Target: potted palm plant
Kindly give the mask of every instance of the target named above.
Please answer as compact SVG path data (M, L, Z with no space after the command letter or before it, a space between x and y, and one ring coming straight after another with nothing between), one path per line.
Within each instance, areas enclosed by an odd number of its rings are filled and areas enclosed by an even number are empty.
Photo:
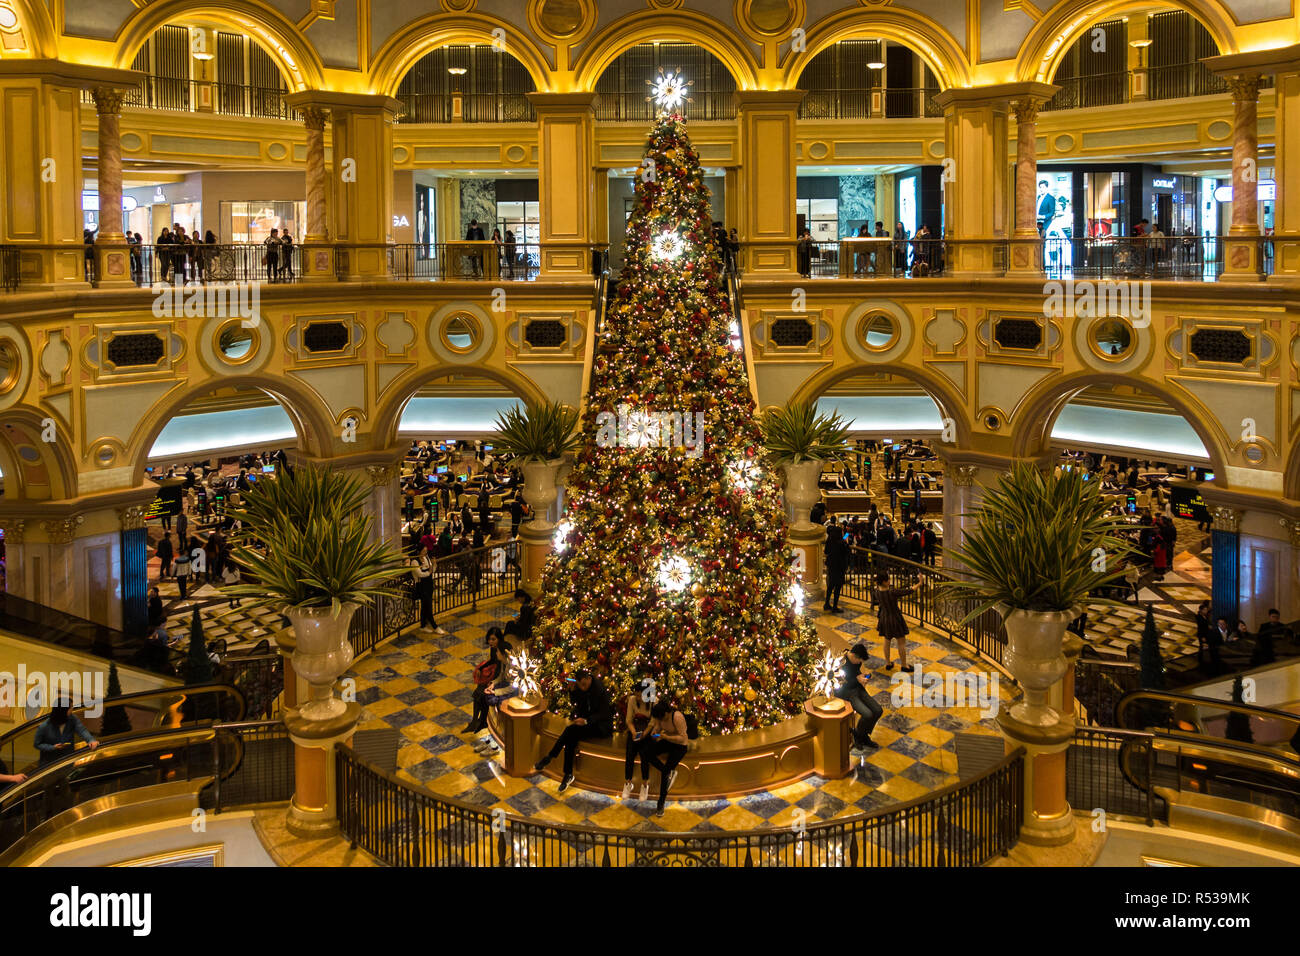
M274 480L261 480L243 495L241 507L230 514L241 523L233 556L253 580L223 589L224 593L253 599L254 603L276 607L289 619L297 642L291 659L296 673L310 684L310 696L299 712L307 720L325 720L342 714L346 705L332 693L334 681L348 668L355 654L347 635L352 617L358 606L372 603L384 583L405 572L402 556L387 544L370 542L371 519L361 511L369 492L359 481L327 468L304 465L285 471Z
M1030 462L1017 462L995 487L985 489L975 526L965 532L963 546L948 552L966 568L943 585L946 596L971 603L965 621L993 608L1002 615L1009 641L1002 661L1024 690L1024 700L1011 708L1010 716L1027 725L1045 727L1057 724L1062 717L1046 703L1048 689L1064 675L1068 665L1062 652L1064 636L1070 622L1080 614L1085 603L1114 603L1091 596L1093 591L1123 574L1121 559L1133 549L1119 533L1123 519L1109 516L1097 481L1087 481L1079 469L1046 476Z
M829 415L818 414L813 403L801 402L768 409L759 419L767 456L772 463L781 467L785 476L785 497L793 511L795 530L808 530L815 527L809 519L810 513L819 496L818 481L824 462L842 459L848 452L847 438L849 427L835 412Z
M546 517L549 507L556 499L563 457L581 444L577 410L557 402L544 402L515 406L498 414L493 441L495 447L521 460L524 477L523 494L533 513L531 525L535 530L550 530Z

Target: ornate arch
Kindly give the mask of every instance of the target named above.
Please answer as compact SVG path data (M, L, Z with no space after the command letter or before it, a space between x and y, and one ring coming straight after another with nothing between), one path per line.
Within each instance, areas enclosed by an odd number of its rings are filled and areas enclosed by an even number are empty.
M394 96L402 80L415 62L431 50L450 44L462 43L491 44L494 40L493 30L505 30L505 52L522 64L531 76L538 91L546 92L552 90L552 71L539 49L518 26L475 13L440 13L423 17L408 24L386 41L373 60L369 73L371 88L375 93Z
M166 425L193 400L216 389L245 386L255 388L275 398L292 421L299 438L301 451L318 456L330 446L326 437L333 434L332 419L310 392L286 379L254 374L254 375L211 378L170 395L166 402L154 406L147 417L138 424L130 440L123 459L130 463L134 474L143 474L149 452Z
M11 27L6 28L0 19L0 57L57 58L57 38L46 6L38 0L0 0L0 6L8 9L16 21Z
M757 64L738 36L711 17L681 9L667 11L643 11L627 15L613 22L591 40L573 66L578 90L593 91L599 77L617 57L639 43L658 40L689 43L704 49L720 60L731 74L740 90L757 89Z
M1283 494L1285 498L1295 500L1300 498L1300 443L1296 443L1290 453L1285 467L1283 479Z
M1039 384L1024 397L1013 414L1012 453L1019 458L1031 458L1044 451L1050 442L1051 428L1065 405L1081 390L1092 385L1111 384L1128 385L1153 394L1168 404L1193 428L1209 455L1217 487L1225 487L1227 483L1225 437L1212 422L1212 415L1193 400L1156 383L1121 374L1101 372L1087 372L1063 376L1051 376Z
M1054 7L1031 31L1022 45L1016 69L1017 80L1050 82L1065 54L1081 33L1094 23L1129 9L1149 9L1151 4L1133 0L1066 0ZM1238 52L1232 15L1219 0L1156 0L1161 6L1188 12L1205 26L1223 54Z
M128 69L138 50L158 28L176 19L201 17L227 24L265 47L279 65L292 92L324 88L323 66L314 47L296 26L275 10L244 0L203 0L195 4L182 0L157 0L134 13L122 26L115 40L117 52L114 66Z
M0 460L4 473L6 499L26 499L35 479L44 476L44 483L49 489L49 501L77 497L78 477L75 456L65 437L70 432L60 421L55 421L54 441L46 442L42 433L50 414L46 412L20 405L5 409L0 427ZM25 447L35 451L35 459L21 453Z
M526 377L507 369L496 369L485 366L452 364L448 363L421 369L406 375L389 389L391 394L375 412L372 431L376 447L389 447L398 442L398 427L402 413L408 403L424 385L452 374L473 375L488 378L510 389L525 402L544 402L548 398L536 384Z
M894 40L910 48L926 62L943 89L970 85L969 65L961 46L952 36L920 15L911 11L892 7L877 7L869 10L860 8L849 10L829 16L808 31L805 50L800 53L786 55L784 87L795 88L804 70L813 57L838 41L868 36Z
M855 363L851 365L821 372L804 382L795 392L790 400L812 402L822 396L828 389L842 380L869 372L874 373L883 372L895 374L922 388L937 405L942 416L951 420L955 425L958 446L963 449L972 449L972 427L965 414L964 403L948 381L924 369L900 363L886 363L871 365Z

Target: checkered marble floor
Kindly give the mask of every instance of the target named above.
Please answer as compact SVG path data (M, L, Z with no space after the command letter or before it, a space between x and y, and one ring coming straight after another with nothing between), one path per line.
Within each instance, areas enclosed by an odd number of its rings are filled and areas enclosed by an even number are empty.
M998 733L993 719L983 719L976 708L893 707L873 614L845 605L843 614L819 614L817 623L824 642L836 652L862 639L872 648L873 693L885 711L872 736L882 746L862 760L849 777L833 781L814 776L782 788L731 799L672 801L671 795L664 818L652 818L655 801L623 800L573 787L559 795L557 781L538 775L523 779L506 776L499 760L482 758L473 748L479 737L459 733L471 716L471 668L483 657L486 628L509 620L517 612L514 603L503 601L439 619L447 635L411 631L392 639L355 664L351 672L363 710L361 730L392 727L399 730L398 776L438 794L514 815L552 822L622 829L671 831L734 830L790 825L799 809L812 821L850 815L913 798L955 782L957 766L953 742L955 733ZM964 671L985 666L950 642L914 628L908 654L930 672ZM1011 681L1003 678L998 685L1004 703L1013 699Z

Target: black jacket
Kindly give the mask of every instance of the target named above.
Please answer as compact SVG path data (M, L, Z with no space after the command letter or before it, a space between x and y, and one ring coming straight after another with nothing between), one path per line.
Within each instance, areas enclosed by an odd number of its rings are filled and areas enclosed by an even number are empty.
M610 736L613 732L613 708L609 693L600 679L593 676L588 690L584 692L576 687L570 692L573 705L573 717L586 719L588 725L598 731L601 736Z
M825 547L825 560L827 573L841 573L847 568L848 548L841 531L838 527L830 527L828 531Z

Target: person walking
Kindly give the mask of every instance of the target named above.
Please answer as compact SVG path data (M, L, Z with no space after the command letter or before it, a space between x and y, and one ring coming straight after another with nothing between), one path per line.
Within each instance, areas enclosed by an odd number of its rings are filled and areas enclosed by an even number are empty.
M853 745L850 751L852 757L857 758L865 755L868 750L878 748L879 744L870 738L876 724L883 714L883 708L870 694L868 677L862 670L870 655L865 644L858 642L847 652L840 671L841 681L839 688L835 692L835 696L847 702L859 716L857 726L851 729Z
M174 550L168 533L164 531L156 547L156 553L159 563L159 581L171 575L171 567L174 556Z
M186 599L188 583L191 572L191 555L186 546L185 539L178 535L178 547L175 559L175 573L180 599Z
M411 559L411 563L415 580L415 593L420 605L421 614L419 626L420 631L444 633L437 625L433 611L433 563L427 549L419 549L419 553Z
M823 611L840 612L838 604L848 565L849 549L843 535L843 530L833 517L826 527L826 539L824 547L824 560L826 571L826 592Z
M93 735L70 710L70 705L66 700L60 699L44 722L38 726L35 736L35 746L39 753L39 766L45 766L72 752L78 739L87 743L91 750L97 748L98 742Z
M901 596L910 592L912 588L891 588L887 572L878 572L876 580L876 595L879 605L877 614L878 624L878 631L884 643L885 670L892 670L891 645L896 643L901 671L905 673L912 673L915 668L907 662L906 641L909 630L899 607L898 601Z

